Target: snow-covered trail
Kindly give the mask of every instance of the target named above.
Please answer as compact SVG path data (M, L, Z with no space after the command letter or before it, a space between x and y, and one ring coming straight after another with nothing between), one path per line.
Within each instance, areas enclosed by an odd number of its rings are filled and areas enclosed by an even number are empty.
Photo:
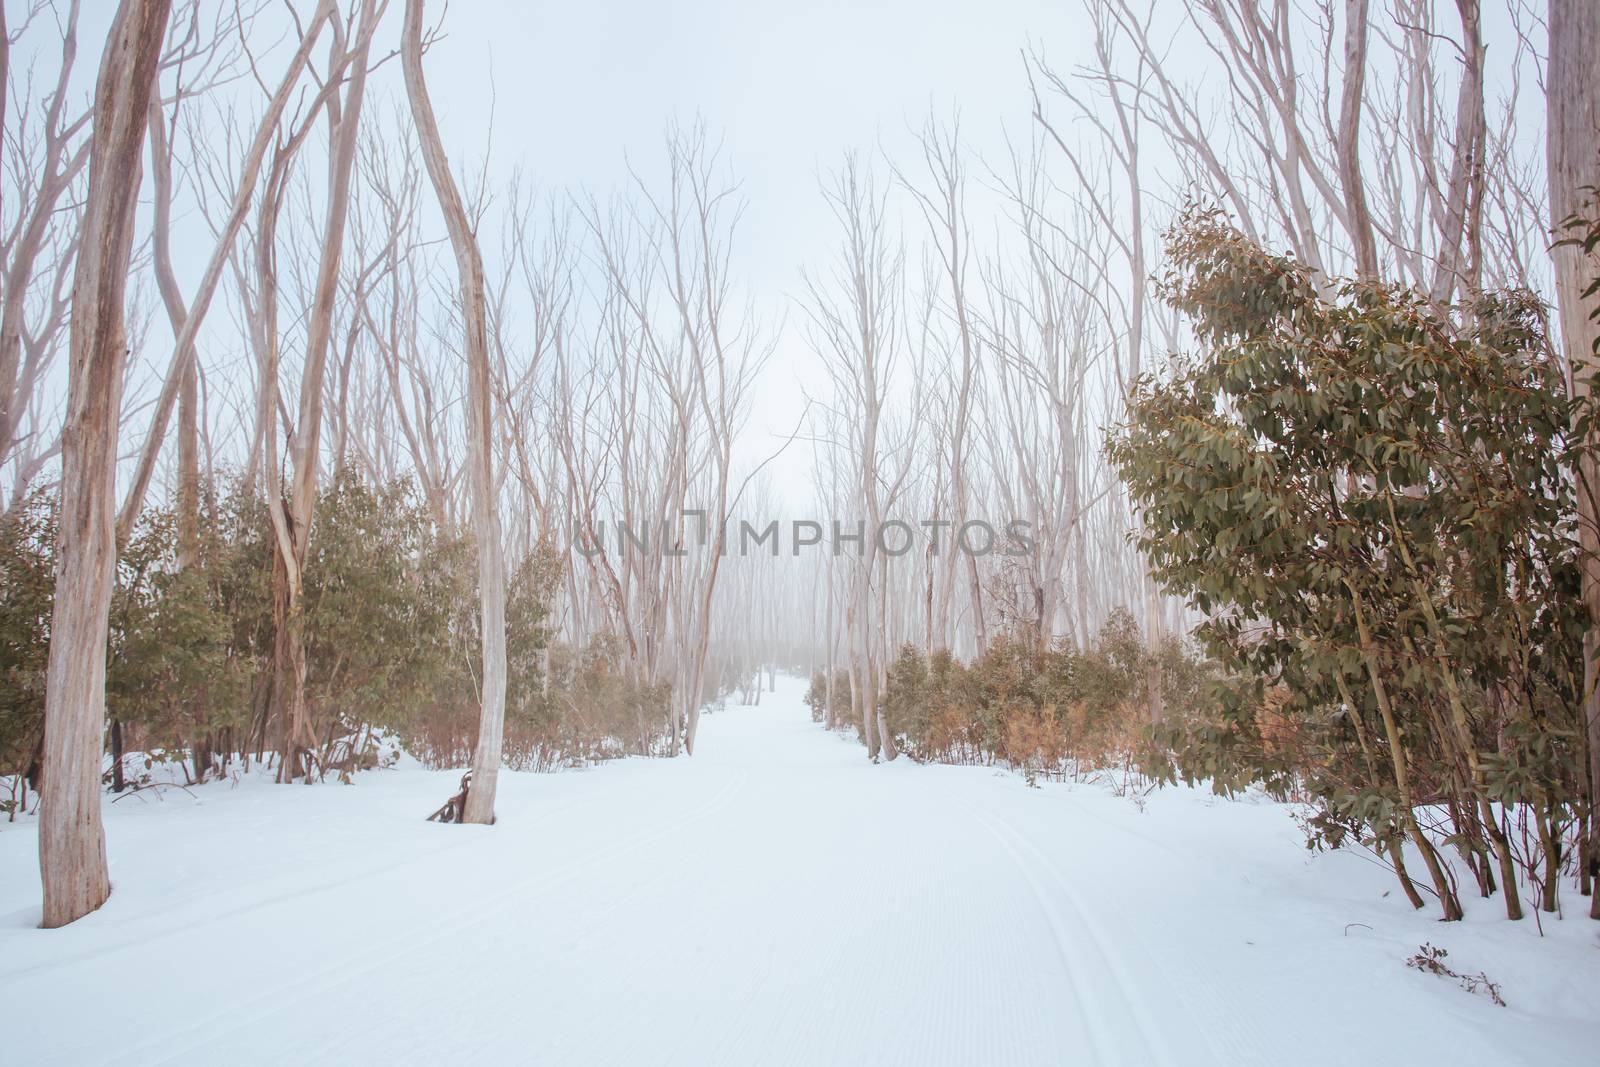
M39 931L34 833L22 825L0 832L0 1045L8 1062L365 1062L1085 1064L1395 1063L1583 1062L1600 1038L1600 954L1586 920L1570 919L1541 944L1532 925L1481 920L1443 928L1384 896L1388 876L1349 854L1306 860L1293 824L1275 804L1222 804L1183 790L1156 794L1145 811L1096 787L1028 789L1019 777L986 769L866 764L861 748L810 723L793 679L756 708L733 708L703 719L700 755L673 761L628 761L581 773L503 775L497 827L449 827L421 821L452 789L455 776L410 770L364 775L358 787L280 788L257 782L118 802L108 816L115 894L103 910L62 931ZM1401 964L1424 938L1452 948L1451 962L1503 983L1507 1010Z

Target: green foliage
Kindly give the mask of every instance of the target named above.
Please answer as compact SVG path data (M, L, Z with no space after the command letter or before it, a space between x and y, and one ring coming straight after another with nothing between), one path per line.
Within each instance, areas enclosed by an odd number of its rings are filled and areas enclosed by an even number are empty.
M24 775L32 761L42 733L45 681L54 581L54 550L56 519L53 499L43 491L34 491L17 503L0 521L0 776Z
M1373 841L1393 840L1416 805L1442 804L1474 865L1504 852L1483 804L1584 805L1577 737L1583 615L1577 594L1579 563L1574 523L1572 428L1579 415L1541 336L1539 305L1529 293L1490 293L1461 308L1438 309L1408 290L1376 284L1325 282L1294 261L1258 249L1216 213L1190 213L1170 236L1164 295L1189 320L1203 350L1164 379L1141 381L1107 449L1142 517L1140 544L1156 579L1207 617L1195 635L1224 671L1214 715L1166 732L1179 775L1230 790L1258 780L1279 791L1302 790L1320 806L1325 826L1357 829ZM1400 744L1391 746L1385 700Z
M476 561L471 541L439 526L407 480L375 485L347 470L319 494L305 565L298 635L306 642L306 705L318 744L313 765L341 773L375 763L379 737L394 737L430 766L461 765L470 760L478 725L480 641ZM204 486L197 534L180 566L179 522L173 506L148 509L119 554L108 644L108 713L119 725L125 750L193 765L196 778L240 755L270 751L283 733L272 712L278 665L276 541L265 500L237 482L222 489ZM563 560L553 545L541 545L515 567L508 588L506 757L511 766L542 768L568 762L661 750L666 732L670 692L625 676L620 642L604 634L579 652L551 643L546 618L562 577ZM24 498L0 524L0 776L25 773L39 744L54 580L55 495L41 491Z
M184 739L243 724L251 663L233 647L233 627L223 601L214 554L205 550L187 567L179 569L177 558L177 520L172 509L148 510L120 554L110 622L106 709L111 717L139 727L162 746L181 747ZM208 537L201 545L214 551L222 542Z
M549 605L554 598L562 575L562 560L553 545L541 544L522 561L512 576L507 596L507 748L512 765L538 765L543 754L555 749L562 715L559 703L550 699L547 674L550 637L545 625Z
M826 722L829 697L827 671L817 670L812 673L807 693L803 699L811 710L813 722ZM854 723L849 675L847 670L840 668L834 672L832 699L836 723Z
M474 557L463 540L439 532L408 480L375 487L348 473L337 478L320 496L306 566L303 625L307 646L307 701L320 735L345 737L369 725L407 735L421 716L457 705L476 705L475 686L469 672L477 646Z
M929 654L911 645L904 646L889 668L884 695L886 717L902 749L919 760L966 763L1006 762L1035 774L1058 776L1123 762L1142 749L1152 679L1159 679L1164 706L1172 719L1186 723L1206 711L1213 669L1175 640L1148 648L1130 614L1118 609L1085 650L1063 645L1040 652L1031 641L1000 635L977 661L966 665L942 649Z

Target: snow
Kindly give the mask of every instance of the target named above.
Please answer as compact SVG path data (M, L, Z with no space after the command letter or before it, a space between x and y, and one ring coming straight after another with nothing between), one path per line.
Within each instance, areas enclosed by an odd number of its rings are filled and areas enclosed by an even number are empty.
M679 760L633 760L553 775L502 773L496 827L426 824L460 776L411 766L359 775L356 786L274 786L259 777L107 803L113 896L102 910L60 931L40 931L35 829L24 821L0 830L0 1037L8 1063L175 1062L200 1057L244 1062L470 1062L749 1064L1269 1064L1589 1062L1600 1039L1600 927L1569 892L1567 919L1506 923L1496 902L1468 901L1468 921L1444 925L1408 908L1387 871L1356 852L1311 856L1284 806L1164 789L1137 803L1100 785L1028 785L997 769L868 764L859 745L815 727L800 701L803 682L786 678L761 704L704 717L699 755ZM1508 1008L1403 963L1425 941L1450 950L1449 965L1499 982Z

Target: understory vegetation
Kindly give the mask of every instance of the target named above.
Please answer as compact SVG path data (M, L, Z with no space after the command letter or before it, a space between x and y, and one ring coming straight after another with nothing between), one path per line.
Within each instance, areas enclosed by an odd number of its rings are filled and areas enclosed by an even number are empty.
M1289 257L1268 253L1220 212L1191 208L1170 231L1160 293L1193 330L1194 352L1137 383L1105 450L1141 519L1133 537L1164 593L1185 600L1194 624L1187 637L1149 640L1128 610L1116 610L1092 640L1042 642L1024 620L967 659L906 644L887 664L870 709L849 669L814 672L807 700L817 721L858 730L877 721L895 749L922 761L1009 765L1033 780L1121 771L1120 787L1186 781L1230 796L1252 788L1304 806L1308 848L1365 847L1384 860L1415 908L1433 900L1446 920L1464 916L1463 896L1496 897L1508 918L1561 910L1563 885L1591 897L1594 888L1583 643L1590 620L1582 598L1577 483L1594 414L1587 395L1572 396L1544 332L1544 306L1528 291L1483 292L1451 305L1375 280L1332 282Z
M305 693L316 737L308 759L319 780L375 765L398 744L431 767L460 766L470 761L478 723L476 573L467 541L440 533L408 480L376 485L345 472L321 493L308 558L302 631L307 647ZM280 758L274 704L290 685L275 657L272 528L261 496L235 484L203 491L196 557L179 566L180 533L173 508L148 509L119 557L108 648L108 785L116 791L148 781L156 764L170 764L181 782L196 782ZM507 613L508 702L504 753L509 767L535 769L660 749L667 724L667 692L629 680L616 639L602 634L578 650L548 639L547 608L562 570L553 552L531 552L510 580ZM27 496L0 524L0 777L9 777L13 814L37 787L55 560L56 497L42 490Z
M920 761L966 764L1007 763L1034 779L1081 779L1107 769L1133 770L1145 740L1154 686L1165 714L1185 722L1202 716L1216 680L1215 668L1175 636L1150 649L1130 612L1118 609L1083 650L1061 641L1041 651L1028 636L999 635L973 662L963 662L947 650L927 651L908 643L890 663L882 696L886 720L900 751ZM837 722L859 731L859 715L853 715L848 672L839 671L833 687ZM828 702L826 671L814 672L806 699L817 722L826 721Z
M1233 791L1254 783L1314 805L1309 827L1315 847L1363 841L1387 859L1411 903L1421 908L1425 884L1448 920L1463 915L1452 853L1481 897L1499 894L1510 919L1524 915L1521 887L1531 885L1539 908L1556 911L1564 878L1591 892L1584 714L1584 630L1575 482L1588 401L1571 399L1544 337L1540 302L1525 292L1481 293L1465 304L1442 307L1406 288L1367 281L1327 285L1302 264L1259 248L1220 214L1194 210L1171 233L1164 295L1189 321L1199 344L1195 355L1164 376L1141 381L1108 451L1143 519L1138 540L1155 578L1202 616L1193 635L1220 669L1215 703L1197 718L1158 725L1152 734L1173 753L1152 770Z

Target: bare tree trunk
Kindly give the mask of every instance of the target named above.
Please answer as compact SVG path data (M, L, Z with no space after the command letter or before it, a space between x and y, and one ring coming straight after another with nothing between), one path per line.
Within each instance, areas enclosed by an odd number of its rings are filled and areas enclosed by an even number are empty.
M1378 269L1377 252L1361 169L1359 144L1363 94L1366 74L1368 26L1368 0L1345 0L1345 16L1344 69L1336 146L1340 178L1347 217L1346 224L1352 239L1357 276L1369 280L1376 277Z
M152 229L152 261L159 291L175 336L182 336L188 316L174 270L171 253L171 216L173 193L171 145L166 128L166 115L157 94L153 94L150 107L149 132L155 222ZM189 567L198 555L199 521L199 447L197 413L197 358L191 350L177 356L182 368L178 400L178 545L177 562L180 569Z
M1594 205L1585 203L1586 189L1600 187L1600 6L1589 0L1550 0L1547 87L1547 164L1552 221L1557 225ZM1591 802L1600 795L1600 671L1595 660L1600 654L1600 508L1600 467L1591 456L1580 461L1578 493L1579 533L1582 552L1582 596L1592 621L1584 642L1584 713L1587 724L1588 760ZM1588 395L1588 380L1600 357L1600 324L1590 317L1593 307L1584 303L1584 290L1597 274L1597 264L1578 247L1556 247L1554 257L1562 346L1569 364L1569 379L1576 395ZM1589 857L1600 856L1600 819L1590 819ZM1599 889L1591 897L1591 917L1600 918ZM1600 444L1591 436L1588 446Z
M72 303L70 378L64 442L57 578L47 674L40 836L45 928L61 927L98 908L111 893L100 804L100 769L105 712L106 641L115 564L115 481L123 374L127 357L124 306L149 102L169 12L169 0L123 0L112 26L96 83L88 199L85 207L82 250L76 265Z
M1483 152L1485 133L1483 90L1484 49L1478 0L1456 0L1462 31L1461 53L1464 68L1459 88L1454 139L1454 154L1446 192L1446 209L1440 254L1430 295L1435 304L1445 305L1458 294L1470 296L1477 283L1476 250L1480 243L1472 205L1478 200L1483 178Z
M488 351L487 303L484 267L475 236L452 175L426 87L422 65L423 0L408 0L402 40L402 62L408 98L427 170L447 225L458 268L468 370L469 460L474 527L478 544L482 651L482 702L478 739L473 761L473 782L467 801L464 822L491 823L502 749L506 677L505 642L505 576L493 472L491 378Z
M0 129L4 129L5 117L8 103L10 46L10 31L3 4L0 4ZM0 163L4 162L4 145L0 143ZM0 208L3 208L3 193L0 193Z
M110 743L112 762L112 792L121 793L126 787L123 763L124 749L121 724L119 720L112 719L110 725Z
M356 40L347 43L345 29L335 21L333 53L349 71L348 87L342 101L336 96L329 99L330 145L328 206L321 254L307 329L305 360L301 375L299 414L293 441L294 475L289 501L290 549L296 557L289 573L287 615L289 664L293 687L288 696L281 781L292 782L303 755L317 743L304 688L309 671L301 595L318 490L324 382L350 199L350 187L364 94L371 36L387 5L380 0L366 0Z

